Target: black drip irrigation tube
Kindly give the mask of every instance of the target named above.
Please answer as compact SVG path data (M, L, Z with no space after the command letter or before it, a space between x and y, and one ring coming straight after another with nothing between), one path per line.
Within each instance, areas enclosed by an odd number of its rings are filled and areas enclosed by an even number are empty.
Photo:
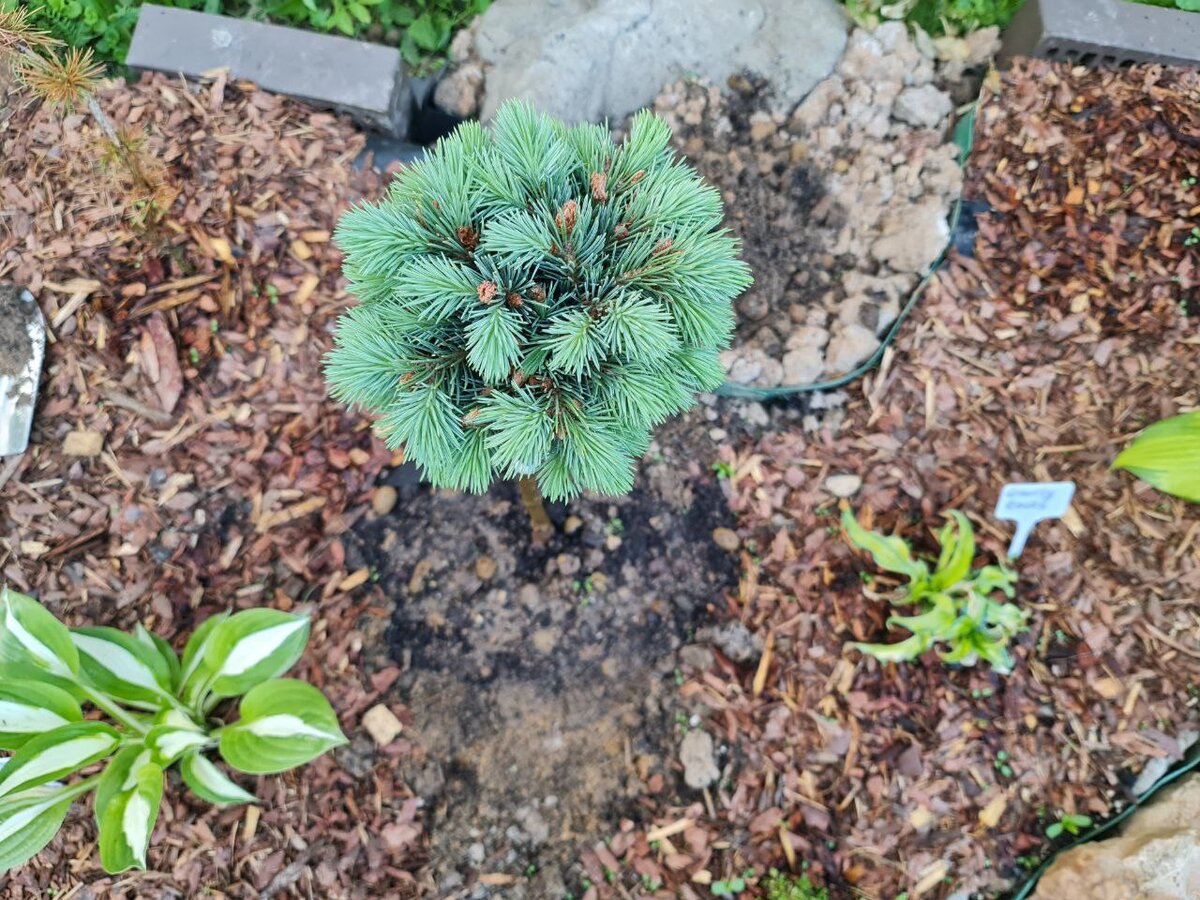
M953 243L963 209L962 196L956 202L950 216L950 237L937 258L925 273L873 355L849 373L830 380L804 385L761 388L726 381L715 393L720 396L759 400L777 399L796 395L838 389L858 379L878 366L907 318L917 305L926 287L945 259ZM979 103L978 99L970 105L954 126L953 140L959 151L959 166L964 169L973 144L975 118Z

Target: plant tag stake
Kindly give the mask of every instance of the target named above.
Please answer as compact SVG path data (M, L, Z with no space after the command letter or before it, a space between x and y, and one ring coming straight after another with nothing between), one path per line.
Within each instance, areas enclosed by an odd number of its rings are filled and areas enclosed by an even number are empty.
M1003 486L994 514L997 519L1016 521L1016 530L1008 551L1009 558L1015 559L1021 555L1026 543L1036 524L1044 520L1060 518L1067 512L1075 491L1074 482L1049 482L1045 483L1013 483Z

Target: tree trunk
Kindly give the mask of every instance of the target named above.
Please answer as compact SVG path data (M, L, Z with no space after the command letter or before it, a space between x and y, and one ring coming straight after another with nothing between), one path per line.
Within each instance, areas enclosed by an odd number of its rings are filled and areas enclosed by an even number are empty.
M532 543L536 546L545 545L554 533L554 529L545 507L536 478L529 476L519 478L519 488L521 499L529 516L532 530Z

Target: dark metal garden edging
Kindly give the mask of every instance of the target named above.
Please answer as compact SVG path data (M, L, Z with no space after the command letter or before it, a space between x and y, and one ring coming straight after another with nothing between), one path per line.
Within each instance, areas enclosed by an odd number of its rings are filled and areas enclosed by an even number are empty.
M878 365L910 313L914 310L926 287L945 259L952 244L962 210L961 194L953 208L950 218L950 235L945 246L911 293L906 304L890 327L880 346L871 357L847 374L830 380L805 385L762 388L727 381L716 391L716 395L746 399L765 400L840 388L860 378ZM959 149L959 166L964 170L973 144L974 126L979 100L975 100L956 122L953 133L953 141Z
M1141 808L1161 790L1185 775L1200 767L1200 742L1196 742L1186 753L1183 760L1158 780L1117 815L1051 854L1021 886L1013 896L1011 900L1026 900L1030 895L1045 872L1059 855L1074 848L1098 839L1116 828L1137 810Z

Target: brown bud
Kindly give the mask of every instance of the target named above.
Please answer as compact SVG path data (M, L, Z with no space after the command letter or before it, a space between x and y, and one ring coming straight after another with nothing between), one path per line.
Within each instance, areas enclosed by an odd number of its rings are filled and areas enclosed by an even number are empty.
M514 370L512 378L513 382L519 387L523 386L526 382L527 378L525 374L520 370Z
M568 234L572 233L577 221L578 206L575 200L568 200L563 205L555 218L555 222L559 229L563 230Z
M644 178L646 174L644 170L639 170L631 177L630 182L630 186L636 185Z
M619 240L628 237L630 230L628 224L629 223L621 222L614 227L614 237Z
M514 291L509 293L506 298L507 305L511 308L515 309L520 307L523 305L524 301L520 294Z
M477 407L470 410L462 419L462 424L465 426L469 426L480 416L481 410Z
M400 379L400 384L404 385L412 381L415 377L415 372L406 372Z
M668 238L658 243L650 255L656 257L670 250L673 243L672 239Z
M540 303L545 301L547 296L545 289L536 285L530 289L530 296L533 301Z
M479 243L479 235L473 228L466 226L462 226L457 229L457 236L460 243L463 247L469 251L474 251L477 247Z
M607 177L604 173L594 172L590 177L591 190L593 199L599 202L604 202L608 200L607 188Z
M478 285L477 290L478 296L480 301L485 304L491 304L495 300L498 290L497 285L491 281L484 281Z
M549 252L554 256L561 256L561 249L556 242L552 242L549 248Z

